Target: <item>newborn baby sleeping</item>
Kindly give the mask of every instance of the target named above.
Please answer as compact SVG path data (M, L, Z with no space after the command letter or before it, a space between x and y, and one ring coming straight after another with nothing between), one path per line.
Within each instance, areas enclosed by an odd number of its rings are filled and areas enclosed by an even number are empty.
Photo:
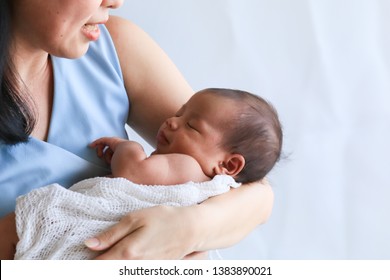
M129 212L157 205L186 206L197 204L210 197L226 192L242 183L247 183L262 179L272 168L280 156L282 141L281 127L276 112L271 105L261 98L244 91L224 89L206 89L195 94L177 113L162 124L158 132L156 149L150 156L146 155L141 145L133 141L112 137L104 137L96 140L90 145L97 150L97 155L105 160L111 167L113 178L92 178L77 183L68 190L57 184L53 184L36 190L18 199L16 207L16 223L19 240L15 259L92 259L98 254L85 246L84 241L104 231L116 223Z

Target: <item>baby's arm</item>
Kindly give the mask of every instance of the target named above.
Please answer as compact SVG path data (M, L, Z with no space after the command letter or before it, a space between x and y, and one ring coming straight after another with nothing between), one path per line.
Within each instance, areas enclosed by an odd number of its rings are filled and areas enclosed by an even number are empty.
M112 173L114 177L123 177L128 179L135 183L150 185L168 185L181 184L190 181L199 182L211 179L205 175L197 161L190 156L182 154L153 154L148 157L143 148L139 143L118 138L100 138L90 145L97 148L98 156L106 158L107 162L111 163ZM105 149L106 146L110 147Z
M0 259L3 260L14 259L14 255L16 251L16 245L18 241L17 232L16 234L15 214L13 213L6 216L0 220L0 233L1 237L0 240Z

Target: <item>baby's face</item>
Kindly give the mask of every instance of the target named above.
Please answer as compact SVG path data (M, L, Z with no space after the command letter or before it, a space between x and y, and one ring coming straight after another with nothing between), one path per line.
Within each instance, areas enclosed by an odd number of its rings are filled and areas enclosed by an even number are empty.
M178 111L174 117L168 119L163 123L158 132L156 152L160 154L175 153L187 154L195 158L201 166L204 172L208 175L212 175L212 168L220 161L222 161L227 153L220 145L223 138L226 126L235 110L233 101L219 96L215 96L207 93L197 93Z

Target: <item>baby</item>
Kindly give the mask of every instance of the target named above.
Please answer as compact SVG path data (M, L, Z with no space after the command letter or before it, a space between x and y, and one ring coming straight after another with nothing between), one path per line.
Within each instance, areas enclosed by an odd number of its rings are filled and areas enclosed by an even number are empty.
M124 215L131 211L159 204L182 206L200 203L209 197L220 194L238 186L236 182L247 183L262 179L273 167L280 157L282 144L282 130L276 111L264 99L244 91L227 89L205 89L195 94L175 115L164 122L158 131L156 150L148 157L141 145L133 141L110 137L101 138L91 143L91 147L95 148L98 156L104 158L111 166L113 178L93 178L82 181L68 190L58 185L51 185L34 191L18 199L16 210L16 221L19 241L15 258L27 258L84 259L93 258L97 253L88 249L82 242L114 224ZM42 236L49 236L46 245ZM41 223L36 223L37 218Z
M159 129L157 137L157 147L150 157L146 155L141 145L135 142L116 138L102 138L93 142L91 146L97 148L98 156L103 157L111 164L113 177L124 177L136 183L152 185L156 184L165 185L179 184L188 181L199 182L209 180L218 174L225 174L234 177L237 182L245 183L260 180L270 171L280 156L282 144L282 130L277 114L273 107L263 99L247 92L227 89L207 89L197 93L172 117L166 120Z

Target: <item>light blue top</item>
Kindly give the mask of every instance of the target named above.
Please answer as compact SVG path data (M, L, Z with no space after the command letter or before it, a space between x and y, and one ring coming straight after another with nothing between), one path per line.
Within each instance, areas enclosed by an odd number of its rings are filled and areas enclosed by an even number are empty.
M0 143L0 217L14 210L16 197L37 188L53 183L58 183L68 188L76 182L86 178L106 175L110 173L109 167L100 159L96 155L95 151L87 146L94 140L103 136L110 136L127 137L125 126L129 109L129 101L125 89L121 69L113 43L105 26L100 26L101 36L98 41L91 43L88 52L81 58L76 60L52 57L54 73L54 100L47 143L31 136L27 143L10 146Z

